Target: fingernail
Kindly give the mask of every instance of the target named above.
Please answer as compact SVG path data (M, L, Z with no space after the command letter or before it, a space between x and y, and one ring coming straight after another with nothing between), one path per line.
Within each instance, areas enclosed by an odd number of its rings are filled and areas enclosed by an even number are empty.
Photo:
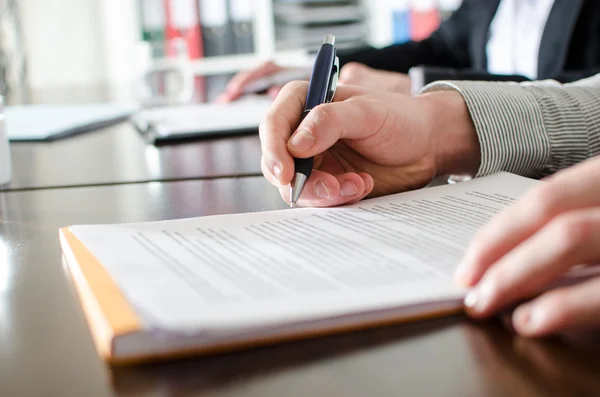
M472 309L476 306L478 300L477 291L478 290L473 290L467 294L464 300L464 305L469 308Z
M282 172L282 168L280 164L278 163L274 165L273 166L273 175L278 179L282 178L281 177Z
M314 194L318 197L322 199L328 199L332 196L331 195L329 190L323 181L318 181L315 185L314 190Z
M293 135L288 144L290 148L299 151L305 151L311 149L315 142L315 138L308 130L302 129L299 130Z
M342 183L341 187L340 194L343 197L349 197L354 196L358 193L358 189L355 183L349 180L347 180Z
M488 308L490 303L493 290L492 282L487 280L467 294L464 301L464 305L469 308L474 312L478 314L485 312Z
M543 311L538 308L534 307L526 306L521 306L516 312L514 317L518 327L520 331L524 331L526 333L534 333L538 331L542 324L543 320Z

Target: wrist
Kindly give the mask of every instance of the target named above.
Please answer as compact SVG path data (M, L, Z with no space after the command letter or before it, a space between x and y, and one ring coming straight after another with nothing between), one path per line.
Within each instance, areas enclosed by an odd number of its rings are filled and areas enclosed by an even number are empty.
M480 144L475 127L464 99L458 91L448 90L450 91L440 91L422 94L418 98L426 104L427 116L433 143L437 175L469 175L474 176L478 171L481 159Z

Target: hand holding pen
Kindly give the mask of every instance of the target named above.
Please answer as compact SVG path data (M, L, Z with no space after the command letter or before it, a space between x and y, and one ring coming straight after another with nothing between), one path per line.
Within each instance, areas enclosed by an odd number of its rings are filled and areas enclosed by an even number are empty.
M329 103L333 100L337 86L339 74L339 60L336 55L335 41L335 37L331 35L327 35L315 59L313 71L310 80L303 113L300 122L304 120L311 110L325 103ZM294 158L295 170L294 177L290 186L290 207L294 208L299 199L307 181L311 174L314 162L313 156L306 158Z
M266 178L280 190L282 198L291 204L290 185L297 193L297 172L306 177L300 197L297 202L298 206L327 207L354 203L368 196L379 196L424 187L439 173L467 174L476 172L479 164L479 142L463 98L459 93L451 91L415 97L354 86L339 86L331 103L324 102L314 108L307 100L311 96L308 82L293 82L284 87L261 124L262 170ZM311 170L298 167L298 159L307 159L306 164L312 162Z

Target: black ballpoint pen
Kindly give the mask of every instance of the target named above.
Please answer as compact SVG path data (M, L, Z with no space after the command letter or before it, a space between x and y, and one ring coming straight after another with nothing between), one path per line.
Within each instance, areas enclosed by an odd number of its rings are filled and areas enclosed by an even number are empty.
M321 104L331 102L333 99L337 85L339 73L339 60L336 55L335 38L333 35L327 35L323 43L316 56L306 98L305 109L302 115L300 124L311 110ZM303 159L301 158L294 158L295 170L295 174L290 187L290 207L294 208L301 195L303 188L311 173L313 165L313 157Z

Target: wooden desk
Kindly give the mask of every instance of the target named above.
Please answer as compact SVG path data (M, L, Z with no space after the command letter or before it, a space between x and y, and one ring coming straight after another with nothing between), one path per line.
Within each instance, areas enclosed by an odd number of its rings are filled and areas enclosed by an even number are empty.
M261 178L244 178L45 190L0 193L0 256L0 396L78 396L94 397L117 396L185 396L208 395L239 396L449 396L472 397L501 396L600 396L600 344L570 346L558 341L533 342L514 337L495 323L475 325L458 316L264 348L232 354L110 370L99 360L74 292L63 271L57 233L59 227L75 223L130 222L285 208L276 191Z
M41 143L11 143L12 167L12 182L3 190L15 190L78 186L87 186L174 180L198 179L261 174L260 163L261 153L258 135L253 135L224 139L196 141L190 143L156 147L145 142L143 138L129 123L125 122L111 127L53 142Z

